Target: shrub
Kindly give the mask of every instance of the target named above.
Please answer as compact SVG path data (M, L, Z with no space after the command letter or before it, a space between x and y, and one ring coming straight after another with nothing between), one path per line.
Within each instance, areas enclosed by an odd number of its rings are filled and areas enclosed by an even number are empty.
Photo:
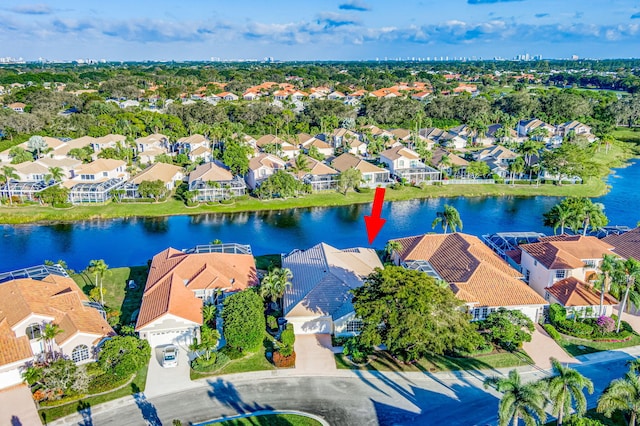
M596 419L592 419L579 416L574 414L570 416L563 419L563 425L566 426L604 426L604 423Z
M555 340L559 340L561 337L560 333L556 330L554 326L550 324L544 324L543 326L545 330L550 336L552 338Z
M213 371L216 370L220 369L225 366L225 365L231 361L229 357L225 354L221 352L219 352L216 357L216 360L211 370Z
M349 356L354 363L362 363L367 362L368 356L371 352L370 348L365 346L360 343L358 338L355 336L347 340L344 345L343 350L344 355Z
M268 316L267 317L267 322L266 320L267 325L270 330L275 330L278 328L277 319L275 316L271 315L270 315Z
M225 355L230 359L232 360L241 358L245 355L236 348L227 345L220 350L220 354L224 354Z
M576 337L581 338L588 338L592 335L594 331L594 327L589 324L578 321L565 320L556 323L555 326L560 332Z
M277 352L279 352L283 357L287 357L292 355L294 352L294 347L291 345L284 345L280 347Z
M117 387L125 383L129 378L125 378L115 379L113 375L109 374L103 374L93 378L89 384L88 393L91 394L99 393L108 391Z
M615 329L615 322L611 317L605 316L601 316L597 318L596 323L598 330L601 334L613 332Z
M558 323L562 321L566 320L567 313L565 308L558 304L556 303L550 305L549 310L549 320L554 327Z
M278 352L273 353L273 362L276 367L281 368L290 368L295 367L295 361L296 357L294 352L289 356L285 356Z
M213 352L210 356L208 360L204 357L200 357L195 359L192 363L191 368L196 371L210 371L215 365L217 357L217 353Z
M282 333L280 339L284 346L293 346L295 342L295 335L293 329L293 325L288 323L285 329Z
M371 193L372 191L372 189L367 187L359 187L355 190L359 193ZM398 188L393 188L396 189Z

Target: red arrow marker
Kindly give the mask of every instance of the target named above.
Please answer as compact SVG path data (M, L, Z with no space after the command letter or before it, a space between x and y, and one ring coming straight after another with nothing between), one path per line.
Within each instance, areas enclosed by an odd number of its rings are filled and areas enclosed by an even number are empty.
M386 221L386 219L381 218L381 212L384 199L385 188L376 188L373 204L372 211L372 215L364 217L369 243L371 245L382 228Z

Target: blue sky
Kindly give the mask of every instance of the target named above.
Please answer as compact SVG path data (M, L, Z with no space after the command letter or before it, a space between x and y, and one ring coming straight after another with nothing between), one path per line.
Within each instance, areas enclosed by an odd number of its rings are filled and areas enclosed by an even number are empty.
M272 57L283 60L348 60L442 56L491 58L498 56L507 58L526 53L552 58L576 55L595 58L640 56L640 1L618 0L278 0L130 0L91 1L63 0L37 2L20 0L2 0L0 4L0 56L22 57L28 60L39 58L69 60L85 58L115 60L201 60L213 57L232 59Z

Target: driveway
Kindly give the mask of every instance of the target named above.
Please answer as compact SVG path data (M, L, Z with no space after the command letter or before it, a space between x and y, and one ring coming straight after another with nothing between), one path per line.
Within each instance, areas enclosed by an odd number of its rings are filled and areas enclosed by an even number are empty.
M296 355L296 371L307 374L321 374L336 370L336 366L332 347L330 334L298 334L296 337L294 347Z
M42 425L37 410L30 391L26 385L20 384L0 391L0 407L3 407L0 411L0 424L5 425Z
M186 348L178 346L178 366L169 368L163 368L161 364L162 363L163 351L164 346L159 346L152 349L152 355L149 366L146 384L145 393L146 397L152 397L172 393L192 388L196 385L190 380L190 372L188 352Z
M543 369L551 368L551 363L549 359L552 357L558 359L562 364L571 363L579 363L580 361L567 354L548 334L541 325L537 324L536 323L534 332L532 334L532 338L531 342L523 342L523 348L532 359L537 367Z

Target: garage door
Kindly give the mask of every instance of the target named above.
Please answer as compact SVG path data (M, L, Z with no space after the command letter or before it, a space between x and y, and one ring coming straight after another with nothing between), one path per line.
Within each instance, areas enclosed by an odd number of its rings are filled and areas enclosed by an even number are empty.
M332 330L331 321L328 319L315 319L313 320L308 320L304 321L300 320L289 320L293 325L295 334L331 334Z
M190 330L177 330L175 331L157 332L153 332L149 334L148 339L150 346L154 347L172 344L187 348L191 344L193 339L192 334Z

